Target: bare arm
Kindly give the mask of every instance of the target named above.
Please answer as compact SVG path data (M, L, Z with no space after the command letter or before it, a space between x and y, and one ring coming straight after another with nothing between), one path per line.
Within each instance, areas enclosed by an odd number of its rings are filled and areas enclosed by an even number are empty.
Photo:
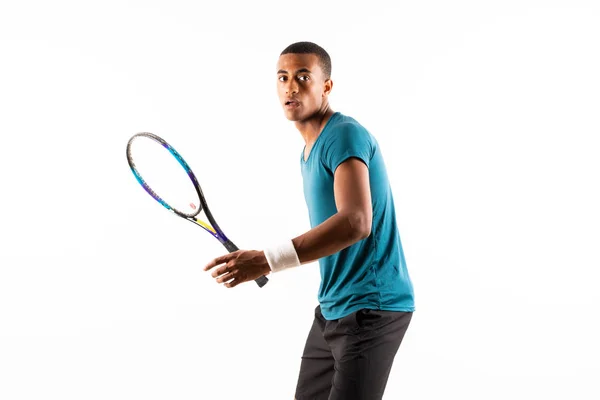
M355 158L351 158L339 165L334 174L334 193L337 213L316 227L292 240L301 263L308 263L337 252L369 236L372 222L372 208L368 168L363 162Z
M292 243L296 251L300 263L304 264L335 253L369 236L372 222L372 208L368 168L363 162L355 158L351 158L339 165L334 174L334 193L337 213L319 225L305 233L293 239ZM226 287L231 288L243 282L249 281L270 273L271 268L266 258L264 251L248 250L240 250L214 259L204 267L204 271L213 270L211 274L216 279L216 283L224 283Z

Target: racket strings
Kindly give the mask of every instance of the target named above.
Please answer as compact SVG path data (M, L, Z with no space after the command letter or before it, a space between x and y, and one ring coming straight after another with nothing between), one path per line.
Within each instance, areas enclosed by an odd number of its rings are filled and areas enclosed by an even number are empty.
M175 151L171 152L169 148L151 138L144 136L138 136L129 144L128 155L136 177L150 195L167 207L188 216L197 215L202 209L199 196L189 173L189 167Z

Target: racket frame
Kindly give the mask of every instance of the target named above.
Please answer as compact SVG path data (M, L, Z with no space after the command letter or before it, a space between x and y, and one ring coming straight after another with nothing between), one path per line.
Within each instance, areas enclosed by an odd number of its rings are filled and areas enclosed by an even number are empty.
M135 178L148 194L165 208L176 215L193 223L199 226L205 230L218 240L230 253L240 249L230 240L226 236L216 221L209 208L199 183L194 173L189 165L181 155L167 142L159 136L149 132L138 132L129 139L126 150L127 160L130 168ZM169 151L185 171L192 182L198 196L200 203L196 210L192 213L186 213L172 207L165 201L147 184L135 165L131 152L131 148L133 141L140 137L145 137L155 141ZM269 280L265 275L255 280L259 287L263 287ZM210 225L197 218L200 211L204 211Z

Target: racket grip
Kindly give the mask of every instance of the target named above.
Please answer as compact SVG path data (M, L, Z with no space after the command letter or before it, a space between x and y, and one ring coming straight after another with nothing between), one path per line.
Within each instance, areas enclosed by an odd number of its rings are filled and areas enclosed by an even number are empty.
M267 284L268 280L269 279L265 276L258 277L255 281L260 288L261 288Z
M230 253L239 250L239 249L234 243L229 240L226 241L222 243L225 247ZM258 278L255 281L260 288L261 288L266 285L269 280L266 276L262 276Z
M234 243L229 240L223 242L223 244L227 250L231 253L232 252L238 251L239 249Z

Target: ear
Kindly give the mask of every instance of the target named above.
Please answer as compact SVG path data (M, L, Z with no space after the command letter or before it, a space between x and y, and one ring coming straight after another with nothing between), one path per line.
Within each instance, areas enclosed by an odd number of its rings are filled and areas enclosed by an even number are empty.
M329 95L332 90L333 86L333 82L331 79L327 79L324 83L323 93L322 97L325 97Z

